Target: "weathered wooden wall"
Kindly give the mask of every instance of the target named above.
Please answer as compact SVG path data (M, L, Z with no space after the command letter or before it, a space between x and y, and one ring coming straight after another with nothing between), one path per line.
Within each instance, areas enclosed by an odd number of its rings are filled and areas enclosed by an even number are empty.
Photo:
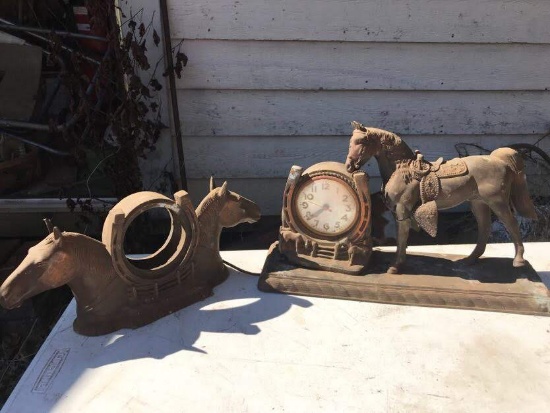
M231 187L256 200L266 214L278 214L286 175L292 164L307 166L323 160L344 161L353 120L394 131L429 157L456 157L454 146L458 142L477 143L489 149L515 142L534 142L550 128L550 2L546 0L388 0L384 1L310 0L259 0L237 1L215 0L173 0L169 2L173 44L184 38L182 49L190 59L178 86L180 116L183 126L185 156L191 194L197 199L205 194L210 173L230 181ZM376 163L366 166L374 191L380 186Z

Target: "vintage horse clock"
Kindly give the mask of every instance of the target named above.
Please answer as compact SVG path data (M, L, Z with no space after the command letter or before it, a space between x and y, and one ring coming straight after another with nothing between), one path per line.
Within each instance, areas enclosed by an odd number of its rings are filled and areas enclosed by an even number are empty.
M293 166L290 171L283 195L282 224L279 233L279 240L271 246L258 285L261 291L273 291L308 295L333 296L340 297L333 290L350 278L359 278L368 271L372 253L371 220L372 216L368 177L364 171L347 172L345 164L336 162L321 162L304 170L299 166Z
M528 194L521 156L510 148L499 148L487 156L474 156L446 161L441 158L434 162L427 162L419 151L413 152L400 137L393 133L353 122L354 131L350 141L346 164L323 162L304 171L296 166L291 169L283 197L282 225L278 240L270 249L258 285L264 291L387 303L459 308L547 315L550 311L550 293L536 273L523 258L524 249L517 224L510 210L510 205L523 216L534 218L536 214ZM435 237L437 230L437 211L457 205L469 200L479 227L478 243L469 257L450 254L417 254L405 263L405 254L409 228L422 229ZM397 253L372 248L370 203L367 175L359 169L371 157L377 158L383 183L384 200L398 222ZM514 260L493 258L479 259L484 252L489 234L491 209L503 221L515 245Z
M46 290L68 284L76 298L77 316L73 324L74 329L77 333L88 336L102 335L124 328L138 328L213 294L214 287L224 281L229 273L219 254L219 240L222 227L230 227L243 222L256 222L260 217L260 210L253 202L228 190L226 183L216 189L212 179L210 192L194 211L187 192L180 191L174 195L174 200L154 192L138 192L123 199L110 211L103 227L102 242L78 233L62 232L47 222L50 233L44 240L30 249L28 255L0 287L0 304L7 309L17 307L25 300ZM135 218L146 211L155 208L165 208L169 213L172 221L171 230L163 246L156 252L144 258L133 258L126 255L123 246L126 230Z

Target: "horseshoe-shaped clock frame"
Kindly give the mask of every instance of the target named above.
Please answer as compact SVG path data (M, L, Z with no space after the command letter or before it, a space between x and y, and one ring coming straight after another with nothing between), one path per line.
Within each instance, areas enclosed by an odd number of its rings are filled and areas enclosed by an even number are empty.
M336 162L323 162L314 165L305 170L299 166L293 166L290 171L283 196L282 225L279 235L279 250L290 262L306 267L356 275L364 272L369 262L372 249L371 228L371 205L367 174L361 170L352 174L347 171L344 164ZM327 182L337 182L339 186L344 185L353 196L356 207L354 221L346 230L333 235L328 232L316 231L306 224L298 209L297 197L306 186L311 185L314 181ZM333 202L340 202L334 198Z

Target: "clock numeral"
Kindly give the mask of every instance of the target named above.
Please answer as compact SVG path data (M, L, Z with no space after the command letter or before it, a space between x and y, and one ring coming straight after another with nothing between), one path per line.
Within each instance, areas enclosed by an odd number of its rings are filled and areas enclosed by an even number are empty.
M317 227L319 223L319 220L314 220L314 225L312 226Z
M313 194L305 194L305 198L308 200L313 200L314 198Z
M311 191L312 193L316 193L317 191L317 186L315 185L311 185Z
M330 227L328 223L325 223L323 226L324 229L328 231Z
M346 207L346 212L350 212L352 209L350 205L345 205Z
M335 228L336 229L340 229L340 221L337 221L334 226Z
M348 195L344 195L343 198L343 202L348 202L349 195L348 197Z
M322 183L322 190L329 190L330 186L329 188L329 183Z
M310 220L312 219L312 215L310 211L307 211L306 214L305 218L307 219L305 220Z
M303 209L307 209L309 205L307 202L302 202L301 205Z
M346 213L345 215L341 217L341 220L348 221L348 217Z

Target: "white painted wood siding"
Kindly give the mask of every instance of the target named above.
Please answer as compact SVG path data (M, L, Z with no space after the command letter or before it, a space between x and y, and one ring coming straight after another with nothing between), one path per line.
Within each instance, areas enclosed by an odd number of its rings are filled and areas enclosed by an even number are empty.
M184 38L182 49L190 60L177 84L187 172L191 194L197 201L207 192L209 174L230 181L231 187L258 202L266 214L279 214L284 183L290 166L297 164L305 167L324 160L344 161L353 120L394 131L429 158L458 156L453 146L459 142L476 143L489 149L517 142L534 142L550 128L550 0L363 0L257 0L237 1L215 0L171 0L169 4L173 44ZM371 163L365 167L371 177L371 189L376 190L381 186L376 164Z
M184 49L191 62L178 86L183 89L215 89L336 90L543 90L550 87L550 44L477 44L337 42L189 40L185 40Z
M275 40L322 40L392 42L439 42L502 43L516 42L529 43L550 43L550 3L546 0L239 0L171 0L169 5L172 21L173 36L190 39Z

